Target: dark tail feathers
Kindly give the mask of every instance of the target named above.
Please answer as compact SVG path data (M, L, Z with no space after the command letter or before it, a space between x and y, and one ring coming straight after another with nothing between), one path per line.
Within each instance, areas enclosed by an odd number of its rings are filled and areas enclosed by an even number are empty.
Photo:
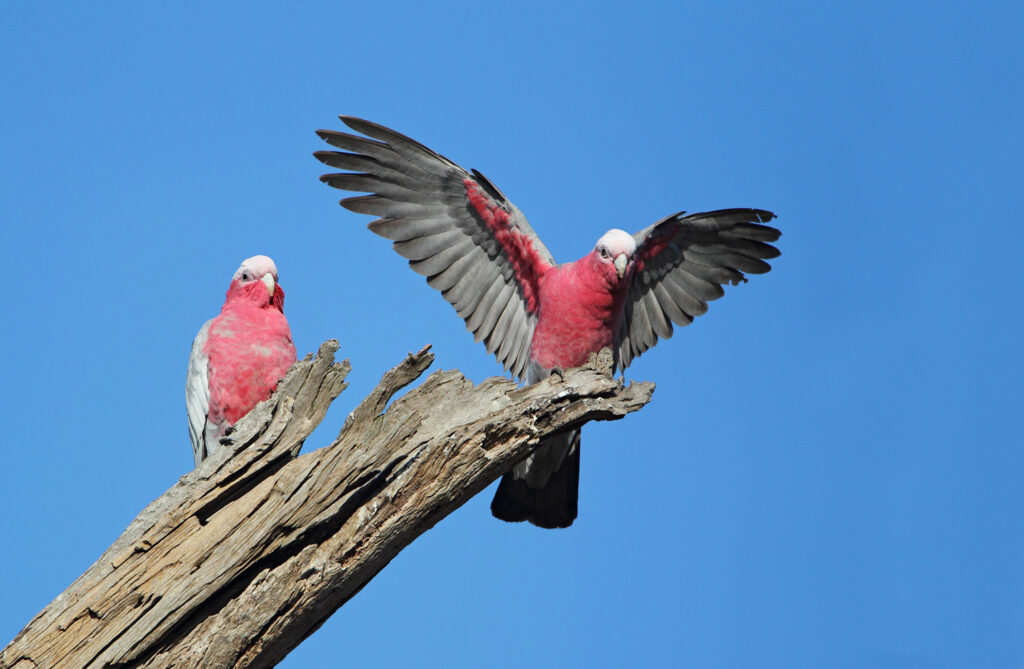
M575 430L573 445L558 470L551 474L544 488L532 488L528 486L525 478L515 478L512 472L506 473L502 478L491 504L491 512L497 518L510 522L528 521L536 526L549 529L569 527L577 517L580 456L579 430Z

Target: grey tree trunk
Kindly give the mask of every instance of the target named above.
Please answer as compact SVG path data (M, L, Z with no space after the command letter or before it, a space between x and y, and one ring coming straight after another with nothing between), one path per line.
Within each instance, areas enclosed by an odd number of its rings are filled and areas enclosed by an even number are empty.
M392 369L351 414L333 444L299 457L299 449L345 386L349 362L335 363L336 340L293 366L272 398L260 404L236 425L233 444L206 461L142 511L101 558L40 613L0 652L0 668L59 667L270 667L279 661L357 592L403 548L522 459L544 436L594 420L614 420L639 409L651 399L652 383L623 385L611 377L611 352L592 357L589 365L523 389L504 378L491 378L475 386L457 371L438 371L383 411L394 394L421 376L434 360L427 347Z

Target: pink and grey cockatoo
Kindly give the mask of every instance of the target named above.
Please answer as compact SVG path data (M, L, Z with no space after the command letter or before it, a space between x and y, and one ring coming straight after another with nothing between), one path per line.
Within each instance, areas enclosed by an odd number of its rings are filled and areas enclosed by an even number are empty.
M775 217L771 212L755 209L731 209L688 215L682 212L667 217L632 235L614 228L600 237L592 251L575 262L557 264L520 211L480 171L468 171L410 138L371 122L343 115L344 124L367 137L326 130L317 131L321 139L345 152L319 151L314 155L326 165L351 172L322 175L321 180L339 189L372 194L342 199L347 210L380 217L368 225L373 232L394 242L393 246L456 310L476 339L520 380L530 385L546 377L553 369L580 366L603 347L611 347L619 372L660 339L672 336L672 322L682 327L707 310L707 302L723 295L722 284L745 282L744 273L765 273L771 268L764 260L776 257L779 251L770 245L781 233L763 224ZM527 521L546 528L568 527L577 516L579 464L579 429L549 438L502 479L491 505L492 514L506 521Z
M203 325L193 342L187 374L186 397L189 432L197 465L219 449L231 426L260 402L268 398L297 357L288 323L283 313L284 293L278 282L277 269L272 259L262 254L245 259L232 278L220 314Z

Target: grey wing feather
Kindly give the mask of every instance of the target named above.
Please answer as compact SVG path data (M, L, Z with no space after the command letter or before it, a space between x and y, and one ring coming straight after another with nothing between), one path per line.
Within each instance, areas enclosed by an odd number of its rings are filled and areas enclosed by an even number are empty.
M707 302L723 296L723 284L735 285L746 280L744 273L756 274L768 272L771 268L765 260L777 257L780 252L770 244L780 237L780 231L764 224L776 217L771 212L754 209L729 209L688 215L683 212L667 217L633 235L638 247L635 255L636 269L627 294L619 333L618 368L623 371L638 356L657 343L658 339L672 337L672 324L683 327L707 310Z
M368 225L371 231L392 241L396 252L408 259L412 269L427 278L427 283L439 291L467 323L467 328L516 378L523 375L537 318L537 278L555 262L520 211L488 179L475 170L470 172L414 140L370 121L343 116L341 121L364 136L325 130L317 131L320 138L343 151L318 151L314 155L326 165L349 172L326 174L320 179L334 188L371 194L342 199L341 205L354 212L379 216ZM470 187L481 199L475 205L469 195Z
M209 388L208 359L203 350L212 321L212 319L202 326L193 342L189 359L186 384L186 403L189 433L197 467L208 454L205 437L210 395Z

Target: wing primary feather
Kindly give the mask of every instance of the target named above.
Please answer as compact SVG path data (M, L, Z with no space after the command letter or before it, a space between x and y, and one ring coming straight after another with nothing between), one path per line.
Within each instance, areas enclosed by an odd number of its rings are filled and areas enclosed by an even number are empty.
M427 282L433 288L442 292L446 299L454 305L454 296L449 299L449 292L470 272L476 261L476 247L468 249L466 253L452 263L449 267L438 274L429 278Z
M769 211L746 208L734 208L693 214L678 217L679 223L690 224L708 230L719 230L743 224L765 223L776 217Z
M467 252L472 245L472 241L466 237L461 242L456 245L443 249L436 254L427 258L410 262L410 267L416 272L427 277L431 277L440 273L447 268L457 259Z
M407 240L393 243L393 249L408 260L418 261L430 258L456 245L467 238L457 228L430 235L422 236Z
M439 165L464 171L452 161L414 140L393 130L372 122L348 116L341 116L341 120L351 128L378 141L382 141L408 161L427 170L436 169Z
M468 264L464 272L445 293L446 298L463 318L467 317L476 305L495 275L494 269L489 265L483 253L479 249L475 249L465 256Z
M369 138L333 131L320 130L316 133L329 144L338 148L368 156L377 160L383 165L389 166L393 169L414 178L430 183L439 178L439 172L446 172L450 165L435 162L425 165L409 162L389 145ZM465 172L459 168L459 172Z
M480 342L487 333L482 329L482 325L491 308L505 286L505 281L500 274L495 276L491 283L484 292L476 308L472 313L467 320L467 329L474 333L474 337L475 341Z
M743 238L764 243L769 243L777 241L780 237L781 233L778 229L768 226L752 223L746 223L727 230L722 231L722 236L726 238Z
M652 291L647 291L642 298L645 305L649 323L655 335L660 338L665 339L671 338L673 332L671 324L666 318L664 311ZM651 344L652 347L656 342L655 340Z
M691 318L705 314L708 308L707 299L715 299L715 295L712 289L712 285L693 276L680 269L666 277L661 283L670 294L674 302ZM706 298L702 297L702 295L710 295Z
M711 285L703 292L694 292L695 295L705 300L716 299L725 293L721 286L730 283L734 285L741 283L744 279L743 275L734 269L722 266L717 266L698 261L697 254L688 253L686 262L680 265L672 274L674 275L684 272L700 281Z
M449 215L449 208L442 203L430 205L402 202L397 202L388 198L376 195L367 195L348 198L341 200L340 204L345 208L356 213L367 214L385 218L431 218Z
M324 175L323 180L330 186L343 190L371 193L396 201L429 205L436 203L438 199L436 188L422 187L422 190L413 190L418 184L405 178L400 182L396 180L387 180L375 175L358 173L337 173Z
M738 253L730 252L704 253L700 247L687 249L687 260L707 267L718 268L755 274L767 273L771 268L769 264L759 259ZM734 282L743 280L743 276L731 278Z
M488 342L491 333L497 320L504 311L504 309L512 295L512 288L507 284L503 284L501 289L497 296L487 309L486 314L480 324L479 329L485 342ZM493 352L493 348L488 348L489 353Z
M507 337L509 330L509 324L516 305L514 296L510 296L510 299L506 303L489 336L487 345L489 352L494 353L501 362L502 360L501 350L507 350Z
M633 321L630 330L630 336L635 355L638 355L645 351L652 346L655 340L654 335L649 319L646 306L642 301L634 302Z
M380 236L393 241L404 241L424 236L433 235L449 230L453 228L451 220L442 218L408 219L383 218L372 221L368 226L371 231Z
M518 354L521 347L521 341L526 329L526 323L527 319L525 315L513 318L511 322L509 332L506 337L508 344L508 348L502 347L499 351L504 361L505 369L509 370L513 369L518 362Z
M704 302L715 300L724 295L724 290L718 282L706 280L694 272L702 268L698 265L688 264L684 267L680 267L669 276L685 289L687 293Z
M529 362L532 339L532 334L536 326L535 316L530 316L527 322L527 331L520 346L517 362L512 371L517 379L522 382L524 371Z
M496 282L503 283L501 276L489 267L482 267L479 279L474 279L472 284L464 290L462 284L470 279L466 279L458 284L457 289L461 297L456 307L459 314L467 321L481 309L481 305L485 300L489 288Z
M618 355L619 369L622 370L626 369L632 361L632 346L628 323L632 322L633 305L627 302L625 311L620 330L619 346Z
M654 285L653 290L655 297L663 309L667 317L675 324L681 326L685 326L691 323L693 319L684 309L683 305L673 296L672 289L682 292L676 285L663 281ZM698 305L702 304L690 296L683 293L687 302ZM706 311L706 303L704 307Z
M328 166L337 169L343 169L361 173L377 173L378 170L387 169L379 160L371 156L354 153L323 150L314 152L313 156Z
M705 254L728 253L739 253L754 258L768 259L778 257L779 250L763 242L753 240L743 237L727 237L723 235L717 235L713 238L696 240L689 244L688 248Z
M499 337L499 345L497 348L497 356L500 362L506 362L509 353L512 347L513 341L512 341L517 329L517 320L515 317L518 305L517 300L513 297L509 302L494 329L494 333Z

